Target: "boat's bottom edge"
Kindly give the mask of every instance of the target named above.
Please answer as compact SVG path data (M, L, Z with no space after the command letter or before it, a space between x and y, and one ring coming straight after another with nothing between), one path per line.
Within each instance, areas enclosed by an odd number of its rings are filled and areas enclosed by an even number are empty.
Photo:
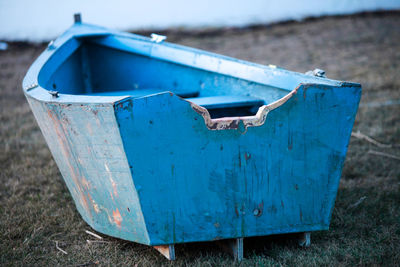
M218 248L223 251L227 253L232 257L233 257L234 261L241 262L244 258L244 238L235 238L231 239L227 239L214 241ZM291 236L291 238L295 238L299 246L303 248L311 247L311 232L300 232L298 233L285 234ZM175 249L175 244L169 244L165 245L153 246L153 248L162 254L166 258L169 260L176 260Z
M108 228L102 228L101 226L95 225L88 223L94 230L105 235L140 244L144 245L153 246L161 246L175 244L209 242L225 240L241 238L264 237L276 235L295 234L297 233L310 232L329 230L329 225L323 224L304 225L300 225L293 227L282 228L276 229L268 229L258 233L254 233L241 235L223 236L217 236L213 238L209 238L209 237L203 234L204 238L187 238L184 240L175 240L171 242L158 239L150 236L149 240L135 240L127 237L125 232L118 232L110 233Z
M312 225L304 225L295 227L276 229L272 229L261 234L256 234L243 236L206 239L186 240L172 243L154 242L149 241L148 243L143 242L139 242L136 240L127 240L129 241L153 247L156 250L162 255L169 260L176 260L175 249L175 245L179 245L185 243L215 242L218 248L232 256L234 260L239 262L244 259L244 240L249 238L275 236L279 235L286 236L289 238L295 238L299 246L305 248L309 247L311 244L311 232L320 231L329 229L329 225L323 224L316 224ZM101 227L91 227L101 233L109 235L109 233L105 233ZM115 234L110 236L126 240L121 231L121 235Z

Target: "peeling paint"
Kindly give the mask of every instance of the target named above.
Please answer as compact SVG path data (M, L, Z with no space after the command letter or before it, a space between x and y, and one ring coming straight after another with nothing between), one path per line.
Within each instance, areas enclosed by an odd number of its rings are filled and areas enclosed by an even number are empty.
M122 220L123 220L121 215L118 209L118 208L114 211L113 212L113 220L115 224L119 227L121 227Z
M98 205L91 196L90 193L87 193L88 197L92 204L93 208L97 214L100 212L100 209Z
M117 185L113 179L112 180L111 172L110 175L110 179L113 190L113 192L114 196L118 197L117 186Z
M63 154L65 159L72 158L68 143L67 138L64 132L64 128L62 124L59 120L56 114L50 109L48 109L47 113L49 117L53 123L56 134L57 134L62 154ZM81 205L86 211L89 216L92 217L86 197L82 189L81 183L82 179L75 169L67 159L66 161L67 166L70 170L70 174L75 184L75 186L79 194L78 198Z
M82 185L86 188L84 189L89 190L90 186L89 182L88 182L84 176L81 177L82 183Z
M100 211L98 204L93 201L93 206L96 213L99 213Z
M294 95L296 94L298 89L301 85L297 87L285 96L278 100L270 104L259 107L257 114L253 116L228 117L212 119L207 109L189 101L193 110L195 111L203 117L206 125L209 130L217 130L238 129L240 124L242 123L244 127L244 131L243 134L246 133L248 127L255 127L263 125L269 112L270 111L277 108L282 105L287 101Z

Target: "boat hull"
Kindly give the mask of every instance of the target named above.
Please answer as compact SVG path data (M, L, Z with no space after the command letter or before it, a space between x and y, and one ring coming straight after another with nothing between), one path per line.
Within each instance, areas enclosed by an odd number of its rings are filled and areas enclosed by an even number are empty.
M186 101L168 93L141 99L120 101L113 104L70 104L41 102L28 97L30 105L77 207L84 220L99 232L124 239L150 245L157 245L298 232L303 232L328 229L338 185L356 110L356 106L351 97L359 92L358 87L338 88L314 85L300 87L285 104L268 112L264 124L258 127L236 128L221 130L210 130L205 123L203 116Z
M97 231L115 237L153 246L181 243L322 230L328 229L348 145L361 94L361 85L352 83L339 82L297 74L273 68L266 68L196 51L198 58L207 57L220 63L223 76L214 76L201 85L208 94L213 86L225 82L237 91L247 92L247 85L259 96L267 93L261 82L263 72L274 84L274 98L279 98L260 107L256 115L219 118L212 118L208 110L171 92L163 92L141 97L73 95L88 82L77 83L68 77L78 75L75 68L52 75L49 70L54 62L67 62L72 66L77 66L78 59L66 60L79 46L82 35L77 25L70 32L55 42L65 52L52 54L51 47L35 62L24 81L24 92L36 119L82 218ZM50 93L44 88L61 80L67 79L68 94ZM107 36L112 34L101 28L94 31L89 27L84 36ZM197 65L187 76L186 85L197 75L201 66ZM158 53L164 49L175 49L174 55L178 55L179 47L157 45ZM288 81L297 85L293 90L280 89L288 86ZM211 70L200 74L203 80L214 70L211 64ZM234 70L235 66L249 71L250 75ZM202 64L207 61L203 59L195 62ZM192 55L184 49L184 55ZM85 72L85 64L79 66ZM234 79L228 75L238 75ZM240 84L232 84L240 79ZM224 95L219 90L216 95Z

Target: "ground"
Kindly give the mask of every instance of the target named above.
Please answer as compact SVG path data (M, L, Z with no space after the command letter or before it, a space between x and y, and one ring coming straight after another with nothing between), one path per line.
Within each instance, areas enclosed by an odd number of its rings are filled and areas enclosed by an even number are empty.
M353 131L362 133L388 146L376 145L358 136L351 139L329 231L312 233L312 246L307 249L298 248L294 239L289 236L255 238L245 239L245 259L241 264L246 266L263 265L379 265L392 266L400 264L400 36L400 12L390 12L338 17L331 17L238 29L208 29L199 31L173 30L167 32L170 41L264 64L274 64L293 71L304 72L317 68L325 69L328 78L358 82L363 85L363 95ZM33 265L66 265L83 266L106 265L179 265L233 265L232 259L217 248L214 243L176 245L177 261L169 262L149 247L104 236L103 241L90 244L85 240L96 240L84 232L90 228L80 217L22 93L21 82L29 66L45 47L43 44L10 43L9 49L0 53L0 265L28 266ZM56 243L68 253L64 254L56 248Z

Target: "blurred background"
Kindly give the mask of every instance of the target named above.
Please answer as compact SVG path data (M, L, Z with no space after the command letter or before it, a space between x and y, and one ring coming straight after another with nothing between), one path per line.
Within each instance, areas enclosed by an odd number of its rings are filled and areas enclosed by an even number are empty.
M82 13L84 21L120 30L163 29L174 27L197 28L202 27L245 26L252 24L262 24L290 20L300 20L306 17L315 16L348 14L365 11L388 10L400 8L400 0L308 0L304 1L290 0L253 0L249 1L233 0L209 0L197 1L175 0L162 1L150 0L146 1L130 0L72 0L68 1L40 0L0 0L0 40L11 40L48 41L62 33L72 22L72 15L78 12Z

